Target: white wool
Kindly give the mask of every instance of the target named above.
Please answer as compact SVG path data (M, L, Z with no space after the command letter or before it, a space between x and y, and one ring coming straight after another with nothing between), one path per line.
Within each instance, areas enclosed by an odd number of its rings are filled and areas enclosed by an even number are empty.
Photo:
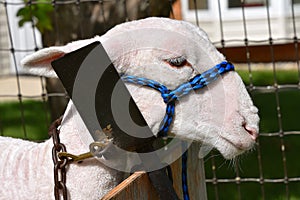
M50 63L65 54L96 41L101 41L118 71L155 80L172 89L191 78L196 74L203 72L224 60L224 56L217 51L209 40L205 32L189 23L162 18L149 18L143 20L135 21L118 25L103 36L90 39L73 42L65 46L47 48L28 56L22 61L22 65L35 74L54 77L55 75ZM224 157L229 159L250 149L255 144L254 140L258 133L258 125L259 119L256 108L253 104L240 78L236 72L229 72L207 87L192 93L178 100L176 104L174 120L170 130L173 134L183 139L203 142L205 148L199 151L202 157L212 147L216 148L222 153ZM53 165L51 156L52 146L51 140L38 144L13 138L0 137L0 155L1 159L0 168L0 199L54 199L53 192ZM91 159L80 164L71 164L67 170L67 187L71 199L99 199L119 182L121 177L121 173L107 167L95 159ZM86 153L89 149L87 145L92 139L71 100L63 117L60 136L61 142L65 144L68 152L75 154ZM135 85L127 84L128 88L136 103L154 134L158 132L159 127L165 113L166 106L158 92L152 89ZM172 67L164 60L177 56L185 56L190 65L177 68ZM118 158L112 161L118 163Z

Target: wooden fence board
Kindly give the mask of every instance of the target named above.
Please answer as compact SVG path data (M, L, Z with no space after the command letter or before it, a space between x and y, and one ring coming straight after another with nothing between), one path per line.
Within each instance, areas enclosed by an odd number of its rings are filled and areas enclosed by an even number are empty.
M203 160L198 158L198 153L200 148L200 144L198 143L192 143L188 150L188 156L187 167L188 167L187 171L189 195L191 200L206 200L207 198L206 189L205 176L204 165ZM182 185L181 166L181 162L182 162L181 158L175 162L171 165L172 169L174 183L173 185L176 192L181 199L182 199Z
M140 172L136 172L130 176L122 182L116 187L104 196L101 200L157 200L158 196L155 189L152 185L148 177L147 173L143 171L138 171Z
M249 59L250 62L260 62L269 63L274 61L277 62L296 62L300 57L300 48L296 48L295 45L296 45L300 46L300 43L297 44L293 43L287 43L283 44L276 44L272 45L274 56L272 60L271 48L270 50L270 45L252 45L248 47ZM247 54L246 47L244 46L230 47L231 46L223 48L218 48L219 51L224 54L229 61L237 63L247 63Z
M151 183L146 172L140 171L141 172L136 172L130 176L121 183L102 198L101 200L157 200L158 198L157 192ZM188 154L188 183L190 199L193 200L207 200L206 191L205 176L204 169L203 160L198 158L198 154L200 146L200 143L194 143L189 147ZM174 188L180 199L182 199L181 169L181 158L171 164L173 179L173 184Z

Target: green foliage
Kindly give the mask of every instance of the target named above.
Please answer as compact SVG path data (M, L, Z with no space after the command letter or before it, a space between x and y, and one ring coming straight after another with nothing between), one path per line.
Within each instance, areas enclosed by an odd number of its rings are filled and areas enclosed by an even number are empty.
M29 22L33 22L34 24L41 33L44 33L44 31L53 29L51 19L51 15L54 9L52 5L50 0L38 0L34 1L34 4L30 4L28 3L29 1L28 0L24 0L25 6L19 9L17 13L17 17L19 17L19 21L18 23L21 28L25 23Z

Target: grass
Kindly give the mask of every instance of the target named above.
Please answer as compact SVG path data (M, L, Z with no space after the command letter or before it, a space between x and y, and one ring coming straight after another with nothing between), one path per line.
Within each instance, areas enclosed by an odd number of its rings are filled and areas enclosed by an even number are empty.
M45 109L47 110L47 104L40 101L22 101L22 107L19 102L6 102L0 104L0 134L4 136L8 136L18 138L22 138L32 140L43 140L48 138L47 132L49 123L50 115L46 114ZM21 110L23 110L23 117L24 121L22 121L22 114Z
M276 76L275 77L274 75L272 70L256 70L252 71L252 83L256 86L263 86L274 85L274 76L277 80L278 85L279 84L298 84L299 82L299 76L297 71L295 70L285 70L281 69L283 70L276 70ZM237 71L242 78L244 82L246 85L250 85L250 81L249 72L248 70L237 70Z

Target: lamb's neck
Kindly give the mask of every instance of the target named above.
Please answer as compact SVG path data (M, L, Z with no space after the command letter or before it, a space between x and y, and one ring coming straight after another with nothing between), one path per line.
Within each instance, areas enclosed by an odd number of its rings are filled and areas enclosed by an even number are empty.
M67 181L66 183L71 199L99 199L106 193L113 188L120 182L123 177L123 174L117 171L106 166L99 161L95 158L90 158L92 159L85 160L81 163L73 163L68 167L67 176ZM89 144L93 142L91 137L80 116L72 102L69 102L68 106L66 110L63 118L59 136L60 136L60 140L66 147L67 152L73 154L78 155L89 151ZM89 187L89 190L85 191L81 188L86 188Z
M60 138L61 143L65 144L66 147L68 152L74 154L80 154L85 153L90 150L89 149L89 145L92 141L93 142L88 130L87 129L85 125L75 107L73 103L70 101L68 105L63 118L59 136Z

